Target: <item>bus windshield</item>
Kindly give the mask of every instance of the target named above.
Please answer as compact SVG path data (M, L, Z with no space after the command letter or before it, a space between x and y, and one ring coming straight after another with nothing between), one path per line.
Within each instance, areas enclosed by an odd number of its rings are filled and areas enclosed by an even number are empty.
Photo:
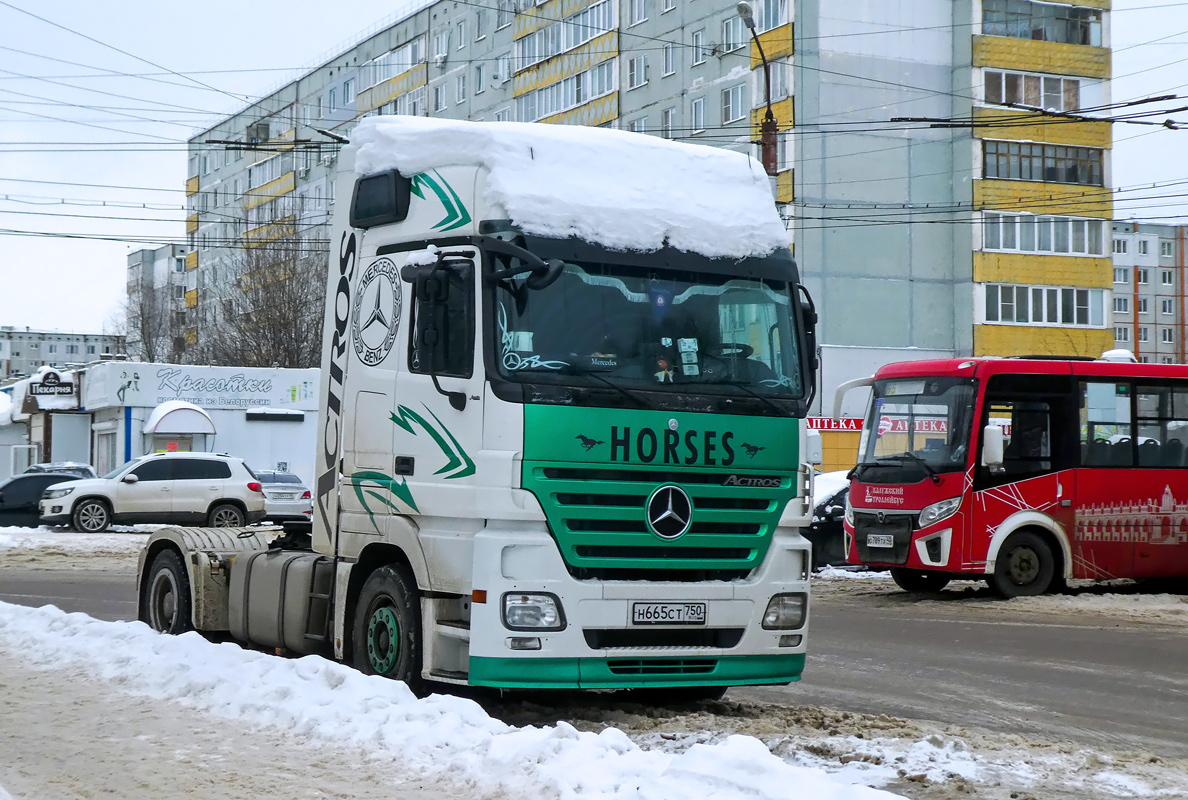
M854 475L862 481L878 483L917 482L928 476L965 470L972 427L975 393L974 380L961 378L922 377L906 379L900 378L876 381L860 441L858 466Z
M793 288L787 281L615 264L566 262L560 276L545 288L532 289L528 274L501 281L495 291L496 365L504 380L537 384L612 385L634 393L643 390L677 394L743 395L766 402L802 398L805 390L795 322Z

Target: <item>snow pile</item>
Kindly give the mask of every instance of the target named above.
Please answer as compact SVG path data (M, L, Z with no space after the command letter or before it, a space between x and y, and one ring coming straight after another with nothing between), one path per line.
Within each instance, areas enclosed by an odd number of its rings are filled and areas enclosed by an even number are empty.
M790 798L805 800L873 800L896 797L886 792L837 782L820 769L790 765L773 755L758 739L733 735L716 744L697 744L678 754L639 748L619 729L607 728L599 733L581 732L563 721L553 726L516 728L490 718L473 700L437 695L418 701L405 685L361 673L322 658L281 659L228 644L212 644L194 632L176 637L156 635L141 623L105 623L80 614L66 614L51 606L35 610L0 602L0 648L20 657L23 663L49 669L84 667L95 677L122 685L127 690L255 725L275 727L309 739L339 746L355 745L397 762L413 776L445 776L470 783L480 793L557 794L565 798L645 798L680 797L684 800Z
M0 550L38 550L78 554L108 554L139 553L149 536L148 527L138 530L129 528L127 532L113 532L101 534L88 534L44 528L0 527Z
M769 179L757 161L748 155L720 148L672 142L656 137L610 129L523 123L481 123L410 116L379 116L362 120L352 134L352 143L358 146L356 169L359 175L394 168L407 176L455 165L481 165L489 171L485 200L506 210L508 217L526 233L555 238L576 237L618 250L654 251L666 245L711 257L762 256L789 245L789 236L775 209Z
M813 575L813 580L838 581L852 581L891 580L891 574L887 571L875 571L848 569L831 566L827 566Z

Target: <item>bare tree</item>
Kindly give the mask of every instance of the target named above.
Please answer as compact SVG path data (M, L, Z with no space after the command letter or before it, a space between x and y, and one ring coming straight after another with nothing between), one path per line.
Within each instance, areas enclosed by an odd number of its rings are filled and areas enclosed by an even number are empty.
M181 339L181 323L173 305L172 286L147 286L142 284L130 288L122 308L123 322L122 327L127 339L130 355L148 362L178 360L183 343Z
M231 267L239 278L213 288L216 317L201 345L201 359L209 364L257 367L307 368L319 365L324 308L325 278L328 251L326 241L291 235L257 247L241 250Z

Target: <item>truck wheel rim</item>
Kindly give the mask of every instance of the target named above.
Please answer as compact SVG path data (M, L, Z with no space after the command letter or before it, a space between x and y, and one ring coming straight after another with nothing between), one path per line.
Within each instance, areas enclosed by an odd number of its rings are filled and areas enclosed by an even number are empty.
M1012 582L1021 586L1030 584L1037 579L1040 569L1038 555L1030 547L1017 547L1010 552L1008 559L1008 574Z
M387 674L394 668L399 652L399 624L390 606L376 609L370 618L368 627L367 646L370 664L376 673Z
M79 515L82 528L87 531L93 531L102 528L106 522L106 511L100 504L96 503L86 504L80 511Z
M161 632L171 630L175 621L177 610L177 590L172 573L167 570L162 570L155 575L150 589L150 620L154 629Z
M231 509L224 509L217 512L214 519L214 527L238 527L240 523L238 512Z

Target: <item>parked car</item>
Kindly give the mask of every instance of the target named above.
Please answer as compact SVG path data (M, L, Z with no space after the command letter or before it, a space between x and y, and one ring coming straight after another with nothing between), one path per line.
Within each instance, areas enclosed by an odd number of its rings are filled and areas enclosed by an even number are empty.
M184 524L214 527L236 527L257 522L265 516L265 499L262 485L241 458L221 454L173 452L149 455L128 463L100 478L79 481L46 491L40 503L41 521L50 524L68 524L81 532L102 532L112 524L149 523Z
M53 462L35 464L28 467L24 473L45 473L68 474L78 478L97 478L96 470L91 465L78 462Z
M304 485L298 476L287 472L253 470L257 477L262 484L265 496L266 520L271 521L308 520L312 519L312 494L309 488Z
M813 569L818 570L825 566L846 564L843 524L849 486L849 480L845 471L817 474L814 479L813 504L813 521L804 535L813 544Z
M49 487L78 479L74 474L37 472L17 475L0 484L0 527L18 526L25 527L36 527L39 523L39 502L45 490Z

